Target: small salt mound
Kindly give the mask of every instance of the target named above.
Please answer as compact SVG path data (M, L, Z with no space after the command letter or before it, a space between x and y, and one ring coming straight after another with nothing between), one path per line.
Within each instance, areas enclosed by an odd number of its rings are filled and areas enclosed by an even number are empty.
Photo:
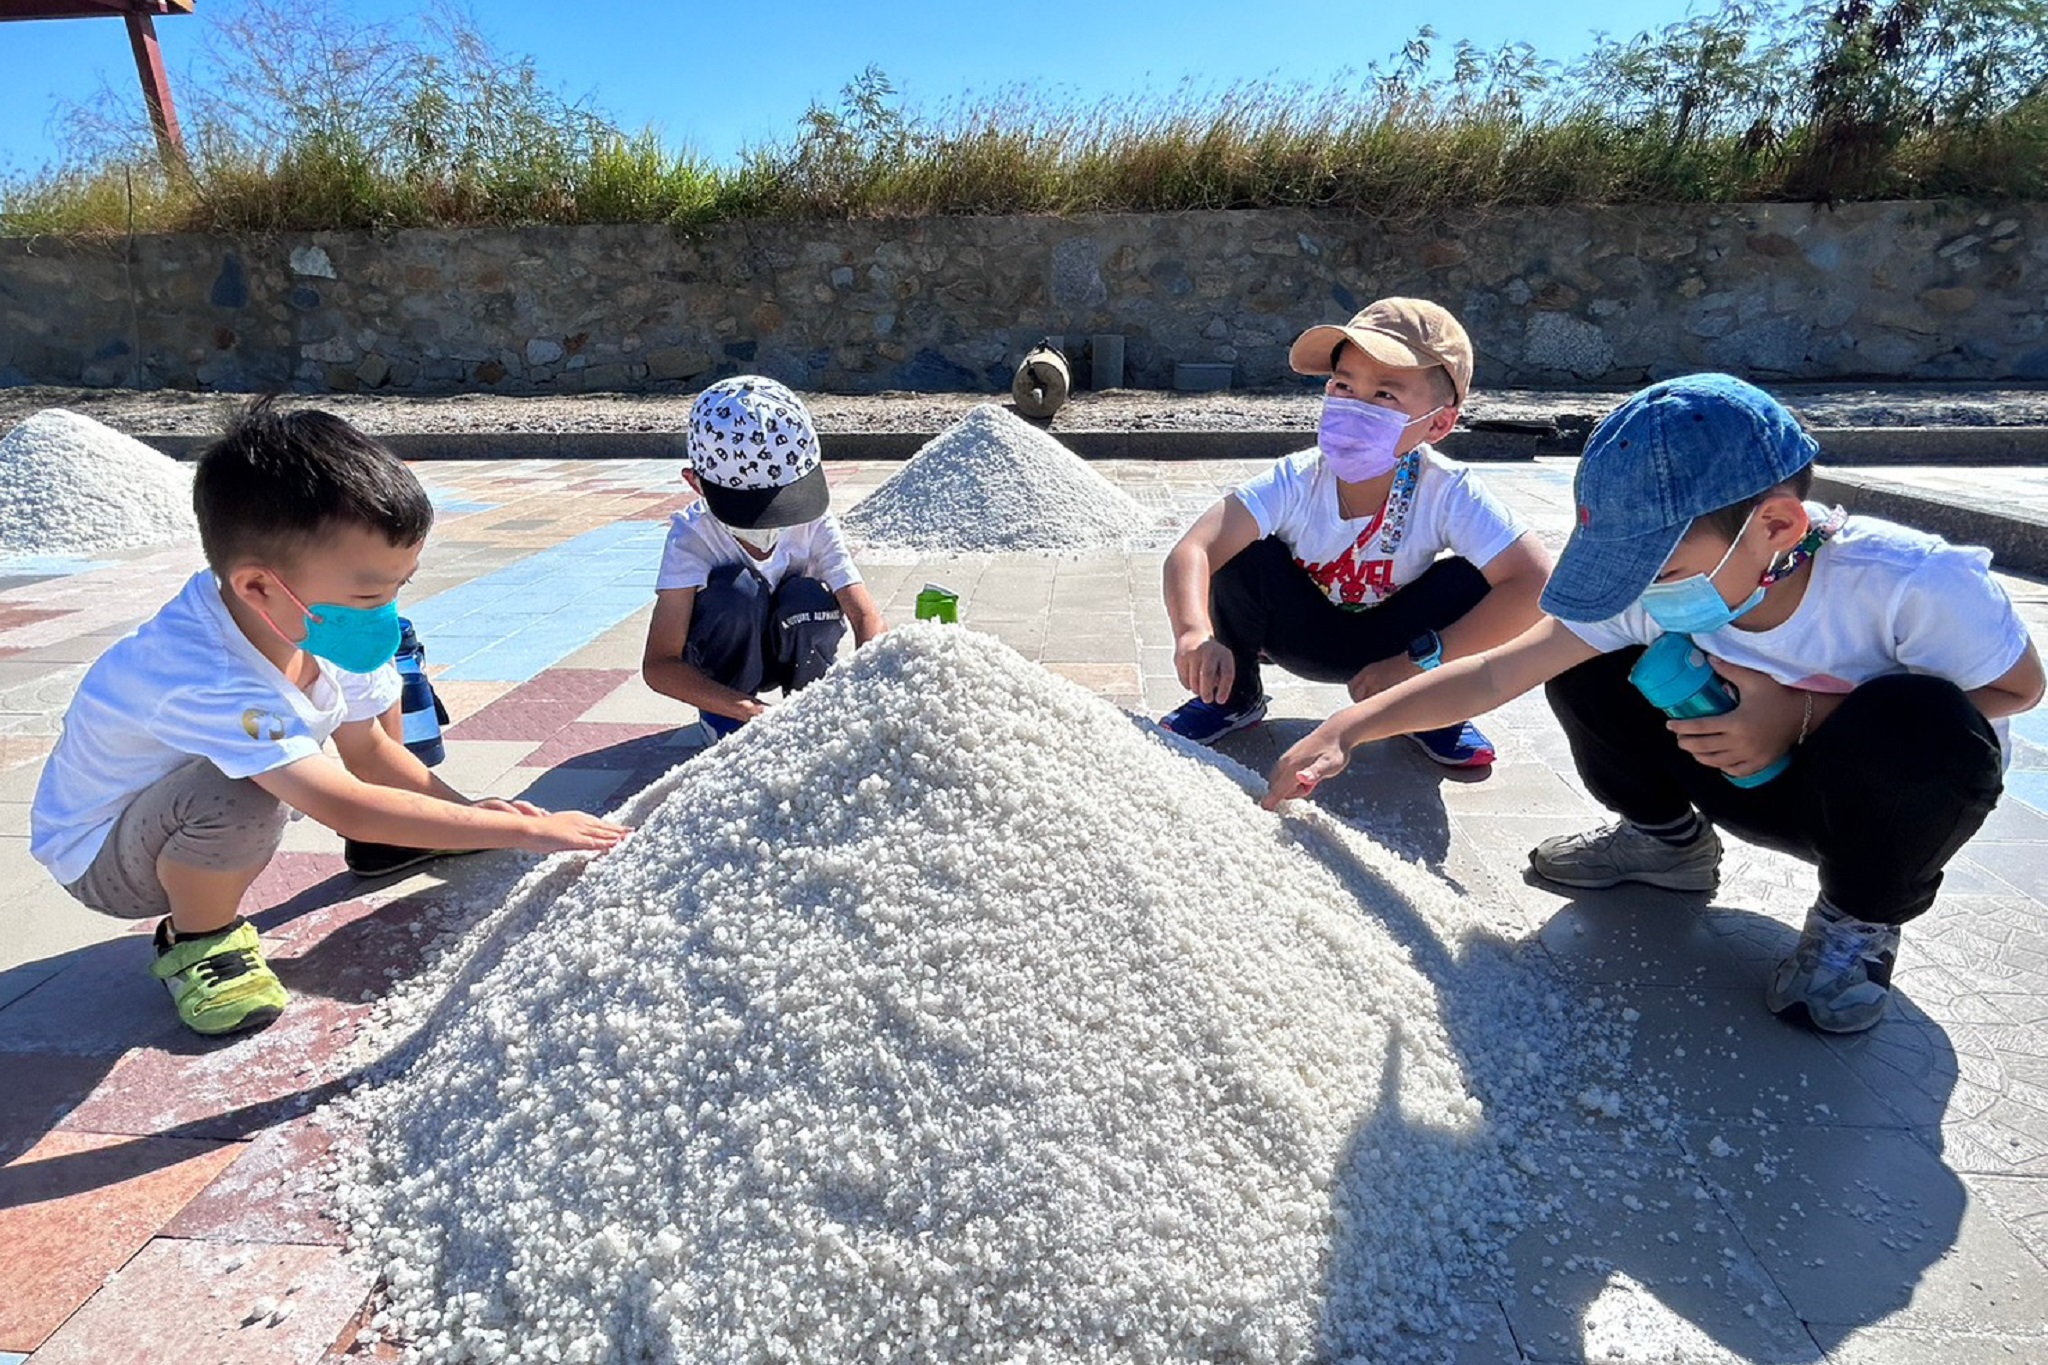
M633 838L574 877L559 858L539 869L419 1013L403 1071L350 1102L369 1134L338 1195L419 1359L481 1361L1436 1360L1460 1322L1456 1278L1489 1264L1521 1212L1517 1146L1583 1041L1569 1037L1560 1002L1507 955L1452 946L1462 909L1443 882L1316 811L1266 815L1227 767L967 629L913 625L862 649L805 692L681 769Z
M197 538L189 469L143 443L77 413L55 408L34 413L0 440L0 554L86 554L172 543Z
M848 530L873 543L936 552L987 551L1065 551L1114 545L1151 527L1151 516L1054 438L994 404L983 404L922 447L900 471L851 510L843 520Z

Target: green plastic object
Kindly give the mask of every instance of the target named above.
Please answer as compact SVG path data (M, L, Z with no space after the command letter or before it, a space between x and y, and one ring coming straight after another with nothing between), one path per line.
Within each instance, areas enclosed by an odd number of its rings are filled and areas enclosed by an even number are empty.
M1733 711L1739 700L1688 635L1667 632L1648 646L1629 674L1630 681L1655 708L1676 719L1697 719ZM1754 774L1741 777L1727 775L1727 780L1743 789L1760 786L1783 773L1790 765L1789 754Z
M957 623L959 598L957 593L940 585L927 583L916 598L916 618L920 620L931 620L946 623Z

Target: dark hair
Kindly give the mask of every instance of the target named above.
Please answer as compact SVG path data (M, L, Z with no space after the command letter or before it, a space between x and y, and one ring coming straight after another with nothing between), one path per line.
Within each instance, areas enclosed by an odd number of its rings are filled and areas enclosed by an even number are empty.
M430 499L412 472L387 449L332 413L311 409L285 410L265 395L238 414L227 432L199 455L193 486L193 502L203 550L210 566L219 574L251 560L288 560L333 529L353 523L380 533L394 546L410 546L424 539L434 519Z
M1810 463L1788 478L1753 496L1703 515L1697 520L1731 543L1739 536L1752 510L1766 499L1785 492L1804 501L1810 493L1814 478L1814 466Z
M1434 396L1443 407L1453 407L1461 405L1455 385L1447 368L1439 363L1428 367L1425 374L1434 392ZM1337 366L1345 350L1354 344L1346 337L1338 341L1333 348L1331 358L1332 372Z

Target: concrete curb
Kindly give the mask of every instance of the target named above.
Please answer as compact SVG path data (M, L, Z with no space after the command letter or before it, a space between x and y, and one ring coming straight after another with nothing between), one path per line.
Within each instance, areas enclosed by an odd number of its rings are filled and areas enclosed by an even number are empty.
M1834 468L1817 470L1812 497L1820 501L1843 504L1850 512L1880 517L1938 534L1952 542L1982 546L1992 551L1995 567L2003 571L2048 578L2048 519L1961 493L1941 494Z
M1990 466L2048 464L2048 427L1869 427L1815 429L1828 465L1943 464ZM409 461L457 460L680 459L684 448L679 432L432 432L388 434L379 439ZM1052 434L1083 458L1145 460L1271 459L1312 446L1314 433L1303 430L1123 430L1119 431L1056 431ZM1468 461L1526 460L1538 456L1574 456L1581 450L1585 432L1546 423L1486 422L1455 432L1441 444L1446 454ZM929 432L827 432L822 437L827 459L906 460L936 433ZM176 458L189 459L212 438L204 435L144 434L138 438Z

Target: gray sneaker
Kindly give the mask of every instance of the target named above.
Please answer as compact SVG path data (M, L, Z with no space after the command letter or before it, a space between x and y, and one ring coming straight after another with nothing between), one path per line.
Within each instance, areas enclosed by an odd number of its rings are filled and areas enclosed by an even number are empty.
M1716 887L1722 846L1711 825L1703 825L1702 834L1689 845L1673 845L1624 821L1587 832L1552 837L1539 844L1529 855L1533 869L1548 880L1571 887L1601 889L1632 881L1678 891L1710 891Z
M1800 940L1793 954L1778 965L1765 993L1769 1010L1781 1014L1803 1006L1813 1027L1828 1033L1855 1033L1877 1024L1887 1009L1900 936L1898 926L1863 922L1819 901L1808 913Z

